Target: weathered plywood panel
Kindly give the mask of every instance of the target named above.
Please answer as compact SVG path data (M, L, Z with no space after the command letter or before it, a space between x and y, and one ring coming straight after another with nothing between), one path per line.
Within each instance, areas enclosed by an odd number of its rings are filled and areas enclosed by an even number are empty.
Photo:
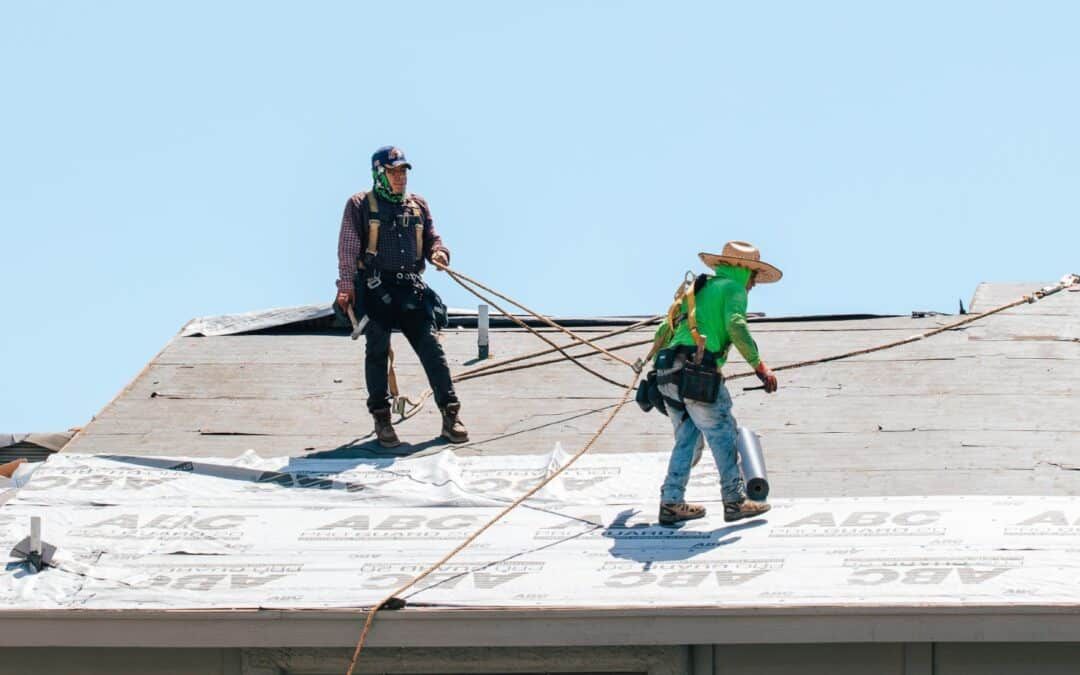
M836 494L933 494L1057 490L1072 493L1080 464L1080 407L1074 400L1080 381L1080 317L1080 294L1063 293L966 327L885 352L779 373L782 391L772 396L742 390L758 383L753 377L730 381L737 420L763 434L775 487L793 496ZM248 335L227 337L175 339L138 380L69 446L68 451L229 456L252 450L264 455L326 453L355 456L438 452L447 445L438 439L439 419L433 402L398 429L405 446L388 452L372 443L363 373L363 344L339 335ZM469 380L457 385L472 442L454 449L463 453L546 453L559 442L569 451L584 445L622 392L567 363ZM933 329L959 317L934 316L917 319L898 317L854 321L758 322L752 327L765 359L774 366L869 347ZM594 452L665 451L672 445L669 422L657 414L642 415L631 403L595 446ZM394 336L400 389L414 399L428 387L415 356L401 336ZM442 338L455 374L477 364L475 331L450 330ZM492 351L497 359L547 348L543 342L522 330L493 330ZM629 369L609 358L593 356L585 362L618 381L630 381ZM1014 299L1017 289L988 287L980 292L996 302ZM648 327L604 342L609 346L650 337ZM733 351L727 374L748 370ZM629 360L643 354L646 346L619 352ZM566 337L546 330L550 338L565 344ZM593 338L605 329L582 330Z
M1039 282L989 283L982 283L976 288L970 304L969 311L974 312L984 312L1027 295L1044 287L1056 284L1058 280ZM1044 299L1034 304L1025 307L1029 312L1041 314L1050 311L1056 303L1061 302L1061 293ZM1072 290L1063 292L1065 294L1077 292Z

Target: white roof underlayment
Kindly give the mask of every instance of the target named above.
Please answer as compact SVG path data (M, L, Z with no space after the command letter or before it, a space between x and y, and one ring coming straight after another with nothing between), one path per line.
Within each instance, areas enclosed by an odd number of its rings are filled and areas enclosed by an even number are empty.
M967 496L777 499L766 518L732 524L723 521L715 468L707 456L695 470L690 492L710 507L710 516L675 529L656 525L656 486L666 467L666 452L587 456L406 596L410 606L538 608L595 607L625 608L704 607L718 608L885 607L1069 606L1079 603L1080 498ZM451 451L414 459L309 460L294 458L260 458L252 453L229 459L57 455L38 467L0 513L0 543L7 552L28 533L30 516L42 516L44 540L58 547L53 567L34 575L11 559L0 577L0 609L309 609L371 606L438 559L495 514L510 499L559 466L568 457L558 448L546 455L460 457Z

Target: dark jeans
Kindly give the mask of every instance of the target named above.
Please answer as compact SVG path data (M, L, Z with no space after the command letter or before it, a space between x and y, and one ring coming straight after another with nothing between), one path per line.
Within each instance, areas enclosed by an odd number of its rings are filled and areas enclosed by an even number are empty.
M436 329L428 313L422 309L397 312L394 323L405 336L419 358L433 392L436 403L442 409L448 404L459 402L453 387L447 360L443 348L436 338ZM366 343L365 366L366 383L369 394L367 403L369 411L389 408L391 400L388 382L388 360L391 341L391 330L384 321L372 320L365 330Z

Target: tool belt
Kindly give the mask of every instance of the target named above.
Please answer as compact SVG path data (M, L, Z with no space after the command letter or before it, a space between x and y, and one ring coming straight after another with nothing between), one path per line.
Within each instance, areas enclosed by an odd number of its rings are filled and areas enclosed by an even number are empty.
M426 288L426 285L422 278L421 274L401 271L395 272L387 270L378 270L376 273L383 282L394 285L401 286L411 286L419 288Z
M353 279L357 291L357 305L362 305L367 315L388 328L396 327L401 314L410 312L423 311L438 331L448 327L448 311L440 296L424 282L420 274L385 270L359 270Z
M686 400L712 403L716 401L723 378L716 366L716 355L708 351L704 352L701 363L694 363L694 356L697 351L695 347L678 346L661 350L657 353L656 364L656 386L659 393L668 405L678 410L684 409Z
M716 370L715 361L711 365L697 364L688 360L683 368L679 391L683 399L709 403L714 403L717 399L722 381L722 375Z

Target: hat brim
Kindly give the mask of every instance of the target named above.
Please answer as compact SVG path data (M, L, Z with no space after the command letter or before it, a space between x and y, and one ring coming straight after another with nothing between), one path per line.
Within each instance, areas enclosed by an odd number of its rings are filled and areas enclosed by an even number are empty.
M386 168L396 168L402 166L412 171L412 165L408 161L404 160L398 160L390 163Z
M701 252L698 257L710 270L720 265L727 265L749 269L756 272L756 283L762 284L778 282L784 275L779 269L768 263L741 258Z

